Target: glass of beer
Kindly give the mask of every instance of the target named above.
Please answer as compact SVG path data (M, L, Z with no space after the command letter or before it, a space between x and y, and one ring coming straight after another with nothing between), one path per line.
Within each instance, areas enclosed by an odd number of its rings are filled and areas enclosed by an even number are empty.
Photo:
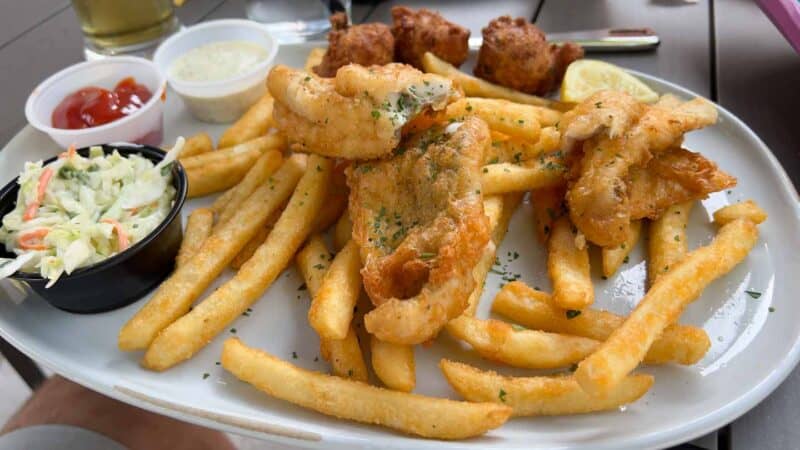
M175 16L172 0L72 0L72 5L78 17L84 35L86 59L90 60L112 55L131 54L142 56L150 56L157 44L179 28L179 22Z

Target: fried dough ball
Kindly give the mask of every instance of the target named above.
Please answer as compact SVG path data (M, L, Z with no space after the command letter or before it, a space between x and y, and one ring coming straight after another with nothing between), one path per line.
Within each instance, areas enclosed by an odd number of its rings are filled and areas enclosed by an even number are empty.
M533 24L522 18L513 19L509 16L502 16L491 21L488 26L482 29L483 43L479 51L477 63L474 69L474 74L482 79L530 94L544 95L555 89L562 79L567 66L573 61L583 57L583 50L578 44L566 43L561 46L547 43L544 33Z
M330 17L332 28L328 35L328 48L320 64L313 69L316 74L323 77L334 77L339 68L348 64L353 63L365 66L389 64L394 60L394 38L389 27L381 23L372 23L349 26L345 13L336 13Z
M422 70L422 57L426 52L430 52L458 68L468 57L469 51L468 42L470 31L465 28L444 19L439 13L423 8L416 11L404 6L396 6L391 9L393 21L392 32L395 39L395 56L398 61L410 64Z

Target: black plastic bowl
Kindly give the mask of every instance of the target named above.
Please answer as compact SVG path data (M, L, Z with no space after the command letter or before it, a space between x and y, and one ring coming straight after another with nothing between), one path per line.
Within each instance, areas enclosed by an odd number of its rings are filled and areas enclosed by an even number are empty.
M35 273L16 272L11 278L25 282L40 296L57 308L74 313L98 313L126 306L142 297L164 280L173 269L175 260L182 238L181 210L187 195L187 178L181 164L173 164L173 185L176 190L174 203L166 219L149 234L126 250L98 263L77 269L68 275L64 274L49 288L45 288L48 280ZM163 159L165 152L154 147L127 145L102 145L104 152L110 153L116 150L123 156L138 154L156 163ZM16 178L0 191L0 218L14 209L19 188ZM0 244L0 257L13 258L14 254L7 251L4 245ZM79 155L88 156L89 147L78 150ZM47 164L57 159L51 158L43 163Z

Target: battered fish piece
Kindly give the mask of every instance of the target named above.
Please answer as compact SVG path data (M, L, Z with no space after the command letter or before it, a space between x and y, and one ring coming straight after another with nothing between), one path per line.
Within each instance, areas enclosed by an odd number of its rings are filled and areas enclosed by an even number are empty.
M388 64L394 60L394 52L395 42L391 30L387 25L380 23L372 23L349 26L346 15L340 12L331 16L330 20L332 28L328 35L328 48L320 64L312 69L317 75L324 77L334 77L339 68L352 63L367 66Z
M592 95L584 101L562 115L559 125L559 131L561 131L561 148L565 150L573 149L576 142L588 139L601 133L605 133L609 138L616 138L622 135L645 111L646 105L639 102L629 94L617 91L601 91Z
M584 155L579 167L573 168L573 173L578 172L577 179L571 182L567 194L567 200L572 221L587 239L600 246L617 246L625 241L632 218L626 181L631 167L644 167L653 156L679 144L684 133L715 123L717 119L717 111L713 104L700 97L683 103L671 96L665 96L656 104L645 108L644 112L632 126L620 136L612 138L602 133L583 142Z
M554 90L562 80L567 66L573 61L582 58L584 53L582 47L574 43L566 43L560 46L547 43L544 33L537 27L523 18L513 19L509 16L502 16L491 21L488 26L482 29L483 41L473 73L479 78L530 94L544 95Z
M461 65L468 58L469 52L468 40L470 35L470 30L446 20L439 13L423 8L415 11L404 6L394 6L391 11L393 20L392 32L395 39L395 57L397 61L410 64L422 70L422 59L425 52L429 52L457 67Z
M460 96L449 79L433 74L425 74L407 65L394 63L380 66L365 67L354 64L342 67L333 79L314 77L303 71L280 65L274 67L269 74L267 82L268 89L275 100L273 115L278 129L287 137L294 150L348 159L373 159L388 155L400 141L401 129L406 123L427 110L441 110Z
M643 168L635 168L631 170L627 188L629 195L629 211L632 219L648 218L653 219L660 217L664 210L670 206L691 200L700 200L705 198L711 193L734 187L737 182L736 178L719 169L716 164L697 153L681 148L673 148L655 157Z
M364 266L361 272L365 289L376 308L364 317L367 330L383 341L401 344L418 344L432 339L446 323L464 311L475 283L472 271L490 238L490 226L483 209L480 176L483 154L490 141L488 126L480 118L468 117L464 122L435 127L405 139L391 159L359 163L349 168L350 210L353 226L353 238L359 246Z

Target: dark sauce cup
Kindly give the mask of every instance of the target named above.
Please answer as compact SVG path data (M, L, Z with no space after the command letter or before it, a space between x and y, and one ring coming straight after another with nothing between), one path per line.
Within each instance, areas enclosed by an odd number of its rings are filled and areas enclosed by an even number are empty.
M141 298L162 282L174 268L174 261L182 240L182 230L181 211L187 195L187 175L180 164L172 164L172 184L176 191L174 202L165 220L146 236L122 252L95 264L77 269L68 275L64 273L51 288L45 288L48 280L35 273L17 272L10 277L23 282L41 297L57 308L74 313L99 313L123 307ZM165 152L155 147L134 145L101 145L107 155L115 150L125 157L136 153L156 163L163 159ZM0 218L14 209L19 188L16 178L0 190ZM8 251L0 243L0 257L15 258L14 254ZM77 151L82 156L88 156L89 147ZM55 161L55 157L44 161L45 165Z

